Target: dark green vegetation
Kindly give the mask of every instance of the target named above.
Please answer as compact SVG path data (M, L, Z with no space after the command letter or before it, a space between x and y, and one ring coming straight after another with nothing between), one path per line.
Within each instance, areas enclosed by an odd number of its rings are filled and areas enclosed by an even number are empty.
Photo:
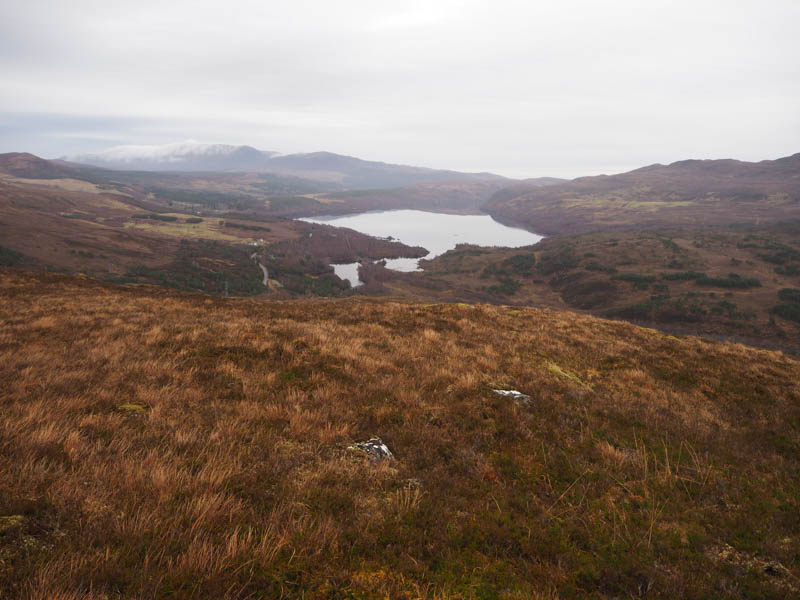
M335 276L333 269L323 262L305 259L301 259L298 265L287 261L280 262L274 261L267 261L266 265L272 278L280 282L287 291L297 294L308 296L339 296L350 290L350 283Z
M324 205L317 200L313 198L302 196L288 196L280 197L271 197L268 204L270 213L298 215L311 213L312 214L324 212Z
M216 298L6 270L0 273L0 319L4 324L0 361L0 596L11 598L120 598L460 598L795 598L800 590L800 364L779 353L664 334L578 314L509 307L401 304L374 300L321 300L278 302ZM377 464L347 446L379 434L397 459ZM492 393L494 388L522 390L531 400L522 403Z
M481 279L494 278L499 282L484 288L487 293L503 296L513 296L523 285L513 276L530 277L534 274L536 259L534 252L527 252L522 254L515 254L496 263L491 263L484 268L481 274ZM480 255L473 252L472 256ZM461 250L462 253L469 250Z
M148 213L146 214L136 214L132 215L132 218L137 219L146 219L157 220L167 222L177 222L179 217L168 215L159 214L153 213ZM185 221L188 222L188 219Z
M584 268L590 271L600 271L613 274L617 272L617 268L610 266L605 266L595 261L593 261L586 264Z
M756 278L742 278L740 274L731 273L726 277L711 277L703 276L695 279L695 283L698 285L712 286L726 288L736 288L743 289L757 287L761 287L761 282Z
M632 320L669 330L735 338L798 352L800 333L795 324L796 310L784 301L774 310L779 289L799 285L800 279L777 271L773 262L764 259L765 248L781 248L787 257L794 256L790 250L799 248L800 222L788 222L778 226L696 230L668 230L649 232L607 232L545 239L533 248L536 258L533 277L514 276L511 272L497 273L499 264L519 251L486 249L480 254L448 253L426 265L425 282L430 290L434 282L449 286L427 297L463 301L499 301L505 303L542 305L571 310L588 310L594 314ZM387 286L405 295L422 293L405 282L394 286L388 281ZM496 279L492 285L477 283L488 278ZM799 264L788 257L785 265Z
M775 267L775 273L780 275L791 276L795 276L800 275L800 264L791 264L783 266L785 265Z
M772 313L781 317L795 322L800 324L800 289L794 288L785 288L778 291L778 298L783 302L772 308Z
M170 206L177 204L209 209L242 210L253 208L262 204L258 199L244 195L202 190L170 188L164 187L149 187L146 192L153 194L158 200Z
M544 252L540 257L538 268L539 273L543 275L550 275L557 272L569 270L578 266L580 259L576 256L573 245L564 244L554 250Z
M0 246L0 266L14 266L20 263L23 257L22 254L11 249Z
M639 290L644 290L649 289L651 283L655 282L656 277L652 275L644 275L636 273L618 273L611 276L611 280L619 280L631 283L633 284L633 288Z
M666 273L662 273L660 278L670 281L696 281L700 279L707 279L707 275L704 273L693 271L682 271L684 272Z
M792 288L786 288L779 290L778 295L779 299L791 303L800 303L800 289Z
M249 231L259 231L268 232L272 230L268 227L259 225L239 223L229 221L225 221L224 224L225 227L241 229Z
M185 290L192 290L212 294L251 295L263 293L265 288L262 282L262 273L257 265L250 257L250 250L245 247L229 245L214 241L195 241L181 240L174 261L162 267L149 267L145 265L132 265L123 276L108 279L116 283L147 283Z

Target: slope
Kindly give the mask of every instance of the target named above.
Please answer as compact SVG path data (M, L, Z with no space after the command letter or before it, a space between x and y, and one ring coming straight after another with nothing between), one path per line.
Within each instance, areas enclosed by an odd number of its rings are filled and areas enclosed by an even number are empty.
M777 160L752 163L730 160L688 160L666 165L654 165L618 175L579 178L566 183L546 187L516 186L497 192L487 205L486 210L495 218L525 225L547 234L569 234L600 230L631 228L716 226L737 223L756 224L773 223L800 215L800 153Z
M123 288L63 277L0 271L0 401L0 595L21 598L202 598L329 597L340 598L797 597L800 571L800 364L778 353L691 338L676 338L627 324L535 309L324 300L269 303L178 294L157 288ZM377 463L347 446L379 434L396 458ZM530 397L516 401L491 390L516 388Z

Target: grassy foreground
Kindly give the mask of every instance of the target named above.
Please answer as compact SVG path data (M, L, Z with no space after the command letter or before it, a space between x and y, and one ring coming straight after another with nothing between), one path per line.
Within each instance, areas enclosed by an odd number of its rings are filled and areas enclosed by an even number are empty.
M40 599L163 598L344 598L797 597L800 585L800 363L778 353L693 338L676 338L628 324L568 313L481 305L418 305L353 299L270 302L187 295L156 288L116 287L84 279L0 271L0 597ZM394 462L374 463L346 446L378 434L396 455ZM529 404L498 396L491 389L517 389L531 396Z

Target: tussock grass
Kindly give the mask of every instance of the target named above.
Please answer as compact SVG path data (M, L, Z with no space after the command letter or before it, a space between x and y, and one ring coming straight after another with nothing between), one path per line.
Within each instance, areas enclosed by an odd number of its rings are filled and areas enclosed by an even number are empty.
M782 354L692 338L677 338L627 324L567 313L477 305L420 305L351 299L280 302L212 298L147 287L116 287L85 280L4 270L0 280L0 596L12 598L377 598L792 597L800 567L800 468L800 364ZM377 435L387 443L397 460L375 463L346 450L349 444ZM526 406L490 392L497 384L532 396Z

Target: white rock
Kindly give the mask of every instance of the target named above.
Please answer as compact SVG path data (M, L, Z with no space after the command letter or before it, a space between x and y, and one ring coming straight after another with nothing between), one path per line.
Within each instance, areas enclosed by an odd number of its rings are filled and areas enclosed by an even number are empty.
M376 437L365 442L361 442L348 446L348 450L354 450L361 451L367 454L372 460L377 461L387 459L394 459L393 454L382 440Z
M516 390L506 390L494 389L493 392L504 397L508 397L514 400L519 403L527 405L531 402L531 397Z

